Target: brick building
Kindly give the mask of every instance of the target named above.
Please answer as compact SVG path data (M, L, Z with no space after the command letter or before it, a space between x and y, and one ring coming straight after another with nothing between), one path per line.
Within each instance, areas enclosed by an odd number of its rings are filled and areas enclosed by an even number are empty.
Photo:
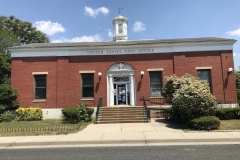
M156 97L161 97L164 77L174 74L180 76L187 73L197 76L209 83L212 92L216 99L223 102L229 101L234 102L237 100L235 84L233 57L233 45L236 41L232 39L218 38L196 38L174 39L127 41L127 19L121 15L113 19L114 32L114 41L110 42L91 42L65 43L27 44L13 47L10 49L12 54L12 86L18 90L18 100L23 107L38 106L47 109L53 109L73 106L80 102L86 103L89 106L97 106L98 100L101 96L103 99L103 106L142 106L141 96Z

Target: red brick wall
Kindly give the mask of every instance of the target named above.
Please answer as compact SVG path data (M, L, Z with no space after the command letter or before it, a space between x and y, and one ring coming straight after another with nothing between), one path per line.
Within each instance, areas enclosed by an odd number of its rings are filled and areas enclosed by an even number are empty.
M47 57L25 58L13 58L12 63L12 86L18 90L18 99L22 107L37 106L44 108L61 108L73 106L80 102L84 102L90 106L97 106L99 96L103 98L103 106L107 106L107 70L112 65L120 62L129 64L135 68L136 94L136 105L142 105L141 96L149 96L150 92L149 87L149 75L146 69L163 68L163 77L172 75L174 73L180 76L187 73L197 76L197 72L196 67L201 67L212 66L212 81L213 93L218 100L222 100L232 101L236 101L236 91L235 86L234 73L228 75L226 70L230 67L234 68L232 51L203 52L183 53L150 54L128 55L100 56L85 56L63 57ZM34 78L31 72L48 72L47 79L47 98L46 102L36 103L33 102ZM94 100L87 100L81 101L81 77L79 71L89 71L91 70L95 70L94 79ZM102 77L99 82L98 72L102 72ZM140 74L141 70L145 72L142 79Z

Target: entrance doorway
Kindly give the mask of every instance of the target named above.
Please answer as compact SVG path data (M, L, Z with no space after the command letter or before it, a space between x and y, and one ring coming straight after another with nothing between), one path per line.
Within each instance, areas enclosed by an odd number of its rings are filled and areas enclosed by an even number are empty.
M114 105L130 105L130 92L129 83L125 83L127 84L114 84Z
M107 85L108 91L108 106L135 106L136 100L135 93L136 95L135 86L135 71L133 67L128 64L124 63L118 63L114 64L109 68L107 72L108 74L108 87Z

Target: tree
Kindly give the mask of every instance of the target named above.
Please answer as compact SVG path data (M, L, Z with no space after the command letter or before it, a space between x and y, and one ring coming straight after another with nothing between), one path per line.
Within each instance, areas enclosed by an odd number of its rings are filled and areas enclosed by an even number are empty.
M235 72L236 82L237 96L237 98L240 104L240 68L239 66L239 70Z
M2 16L0 16L0 29L6 29L12 31L12 33L16 36L19 41L19 42L23 42L27 44L32 43L49 43L49 39L45 34L40 31L39 31L29 22L22 21L18 19L13 16L8 17Z
M181 77L176 77L175 75L166 78L165 83L164 89L162 89L166 92L162 95L165 97L172 97L171 101L172 103L172 112L173 110L172 118L181 123L187 123L191 120L195 118L200 118L198 117L213 115L214 113L215 102L215 98L211 93L209 85L205 82L200 80L200 79L189 74L185 74L185 75Z
M13 16L8 17L2 16L0 16L0 114L7 110L13 110L17 108L18 108L19 104L16 100L17 96L17 91L12 88L10 83L11 67L11 58L10 53L7 48L24 43L38 43L49 42L49 38L43 33L37 30L31 23L22 21L18 19Z
M19 43L19 42L16 36L12 31L5 28L0 28L0 53L8 53L7 48L11 46L18 45Z

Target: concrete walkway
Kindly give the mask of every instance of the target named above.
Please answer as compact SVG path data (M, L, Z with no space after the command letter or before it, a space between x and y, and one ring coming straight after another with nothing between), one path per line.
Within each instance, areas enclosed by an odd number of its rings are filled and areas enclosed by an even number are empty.
M162 143L196 143L203 142L201 143L210 142L229 142L240 143L240 131L209 131L211 132L203 131L195 132L188 131L184 131L173 126L165 121L158 120L153 118L150 123L133 123L111 124L91 124L85 129L77 133L65 135L38 136L29 136L7 137L0 137L0 147L23 146L31 146L54 145L75 145L98 144L139 144Z

